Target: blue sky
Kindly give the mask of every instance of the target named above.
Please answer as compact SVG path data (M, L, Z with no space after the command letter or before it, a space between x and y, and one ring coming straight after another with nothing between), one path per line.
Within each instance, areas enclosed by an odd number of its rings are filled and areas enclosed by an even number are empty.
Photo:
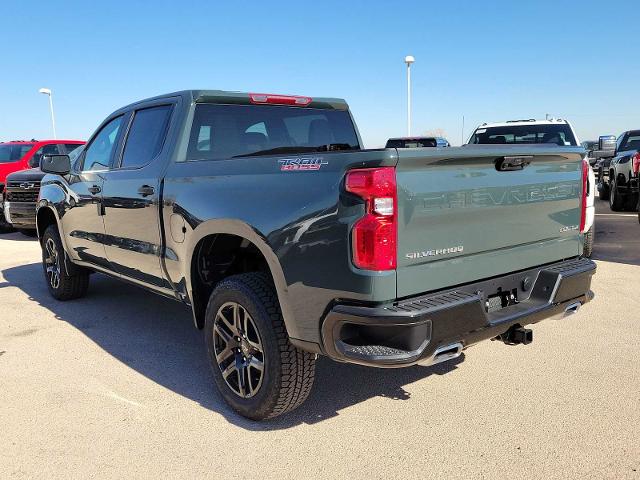
M413 134L442 129L453 144L460 144L463 114L466 120L465 137L478 123L518 118L544 118L546 113L571 120L582 140L640 127L639 2L519 1L324 1L232 2L200 1L47 1L9 0L3 2L0 35L1 72L0 79L0 140L51 137L47 98L37 92L40 87L52 88L58 137L86 139L108 113L132 101L180 89L205 88L341 97L348 100L367 148L381 146L388 137L406 134L406 69L403 56L413 54Z

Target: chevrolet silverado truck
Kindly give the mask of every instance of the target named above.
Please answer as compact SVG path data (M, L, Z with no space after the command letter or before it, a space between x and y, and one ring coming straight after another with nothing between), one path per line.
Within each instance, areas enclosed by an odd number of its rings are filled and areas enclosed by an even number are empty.
M15 227L27 235L35 235L35 202L37 198L40 172L35 168L39 166L42 156L46 154L67 154L85 142L74 140L33 140L29 141L16 141L0 143L0 233L11 231ZM32 174L26 174L27 179L11 175L29 168ZM15 225L7 208L13 201L15 205Z
M199 90L191 90L155 97L122 108L105 118L73 165L67 155L44 156L40 165L44 173L36 212L44 276L52 297L67 301L86 294L91 272L102 272L190 306L195 326L204 330L204 340L215 383L225 401L240 414L254 420L273 417L298 407L309 396L319 353L338 361L378 367L429 365L457 358L465 348L486 339L498 339L508 344L530 344L533 332L525 327L547 318L569 316L594 296L589 288L596 264L583 257L581 229L585 221L587 169L583 148L557 145L485 145L447 148L365 149L346 103L341 99Z
M633 210L638 210L640 206L639 198L640 172L640 130L631 130L623 133L619 136L614 148L610 152L608 157L603 158L599 164L600 192L600 198L609 200L609 205L612 211Z

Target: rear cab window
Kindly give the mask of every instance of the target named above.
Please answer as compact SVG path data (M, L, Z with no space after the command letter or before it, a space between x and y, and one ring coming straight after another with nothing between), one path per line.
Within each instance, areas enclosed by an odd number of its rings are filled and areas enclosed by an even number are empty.
M360 150L360 146L354 125L348 111L271 105L258 105L196 104L187 155L187 160L214 160L248 156L273 155L284 153L295 153Z
M577 146L576 140L571 129L568 124L532 124L530 125L513 125L490 127L481 127L475 130L468 144L553 144L561 146Z
M412 138L410 139L390 139L387 141L386 148L414 148L433 147L437 147L439 142L434 138Z

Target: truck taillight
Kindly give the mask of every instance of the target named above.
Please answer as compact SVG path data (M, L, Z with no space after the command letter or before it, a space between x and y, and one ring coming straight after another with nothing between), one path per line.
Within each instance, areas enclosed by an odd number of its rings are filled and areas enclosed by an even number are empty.
M633 173L637 175L640 171L640 151L633 156L632 163L632 165Z
M587 208L588 188L589 188L588 181L589 168L590 168L588 161L585 159L582 163L582 181L581 204L580 229L580 233L585 233L586 215Z
M365 201L365 216L356 222L352 231L352 240L353 262L356 267L369 270L395 270L397 265L397 189L395 167L381 167L366 169L355 169L348 172L346 176L345 186L347 191L357 195Z

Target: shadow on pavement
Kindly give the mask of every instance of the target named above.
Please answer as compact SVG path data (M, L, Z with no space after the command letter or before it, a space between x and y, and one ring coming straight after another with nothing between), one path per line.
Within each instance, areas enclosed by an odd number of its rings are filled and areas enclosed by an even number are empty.
M441 375L451 371L463 360L463 356L453 361L431 367L413 367L401 369L377 369L337 363L322 357L317 364L316 381L308 401L295 412L267 422L252 422L237 415L226 405L216 390L206 357L202 333L193 327L190 309L181 304L100 274L92 275L90 289L86 298L69 302L58 302L50 296L43 279L41 265L34 263L7 269L2 272L6 281L0 287L15 286L24 291L30 299L53 312L57 318L72 325L117 359L151 380L224 416L229 422L246 429L259 431L285 429L304 423L313 424L338 415L340 410L378 396L396 400L407 400L410 396L403 386L433 375Z
M34 236L28 236L19 232L12 232L10 233L0 233L0 239L3 240L13 241L26 242L37 242L37 238Z
M596 199L596 209L594 245L592 259L596 260L633 265L640 265L640 227L637 212L614 212L610 210L607 202Z

